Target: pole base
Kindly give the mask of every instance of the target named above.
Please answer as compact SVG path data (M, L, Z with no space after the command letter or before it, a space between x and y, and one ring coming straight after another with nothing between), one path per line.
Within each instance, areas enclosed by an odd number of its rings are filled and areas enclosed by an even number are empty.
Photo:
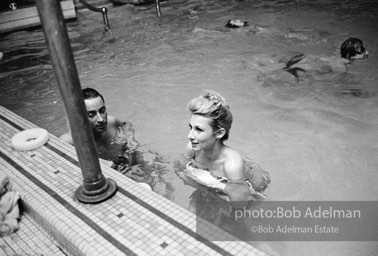
M81 202L84 203L89 203L93 204L102 202L108 199L114 195L117 189L117 185L115 181L107 177L106 182L106 183L104 187L96 191L90 191L89 194L87 190L85 190L84 185L82 185L76 190L75 195L76 199Z

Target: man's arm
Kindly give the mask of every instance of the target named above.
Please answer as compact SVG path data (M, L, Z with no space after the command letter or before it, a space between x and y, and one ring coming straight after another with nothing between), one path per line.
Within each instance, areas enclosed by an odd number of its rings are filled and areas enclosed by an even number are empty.
M122 121L115 117L110 115L108 115L108 124L113 126L117 128L123 125L124 122L125 124L125 121Z

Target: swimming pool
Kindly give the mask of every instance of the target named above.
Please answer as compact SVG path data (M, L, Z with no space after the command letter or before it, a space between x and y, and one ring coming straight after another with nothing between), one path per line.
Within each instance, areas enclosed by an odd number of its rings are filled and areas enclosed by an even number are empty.
M272 184L265 193L273 200L378 200L377 180L378 126L377 49L377 4L373 1L317 1L271 1L174 1L161 2L162 17L158 20L153 6L121 6L109 9L109 21L115 38L105 34L101 14L89 12L78 13L78 20L67 23L82 87L93 87L104 95L109 113L134 123L138 140L152 150L172 159L183 151L187 136L189 116L186 107L187 101L207 89L219 91L230 103L235 119L228 144L253 159L272 175ZM0 50L5 54L0 66L1 105L57 135L66 131L65 115L41 30L33 30L1 35ZM369 59L349 63L347 73L317 73L301 81L282 83L278 80L266 79L265 74L274 70L280 58L301 53L323 56L338 56L338 48L343 41L351 36L363 39L370 54ZM322 253L329 255L371 255L377 252L377 243L270 242L269 246L283 255L318 255ZM182 183L173 172L165 172L162 177L171 190L170 199L187 208L193 188ZM249 21L250 27L238 29L224 29L228 19L239 19Z

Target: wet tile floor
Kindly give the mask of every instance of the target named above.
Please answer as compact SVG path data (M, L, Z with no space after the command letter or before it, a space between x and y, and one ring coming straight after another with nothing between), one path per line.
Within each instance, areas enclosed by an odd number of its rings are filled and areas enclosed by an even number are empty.
M36 222L32 216L26 213L22 215L22 217L19 223L19 227L18 231L8 236L0 237L0 255L6 256L25 255L29 255L33 256L40 255L65 256L71 256L62 249L57 241L50 235Z

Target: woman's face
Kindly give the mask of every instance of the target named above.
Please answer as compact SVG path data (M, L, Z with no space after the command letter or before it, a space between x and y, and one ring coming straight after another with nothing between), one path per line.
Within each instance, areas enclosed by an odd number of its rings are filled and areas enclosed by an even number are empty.
M193 114L191 117L190 121L189 126L190 131L189 132L188 137L192 145L193 150L196 151L210 149L217 141L216 134L214 130L210 124L210 118L204 117L200 115Z

